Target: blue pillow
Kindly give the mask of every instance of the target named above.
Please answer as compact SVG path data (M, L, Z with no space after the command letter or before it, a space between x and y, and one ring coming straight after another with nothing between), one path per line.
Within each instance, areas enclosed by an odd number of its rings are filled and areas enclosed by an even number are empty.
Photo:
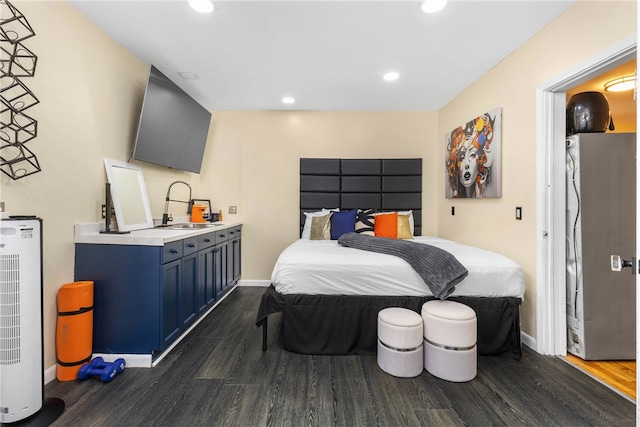
M347 211L339 212L333 212L330 220L331 222L331 239L336 240L345 233L354 232L357 212L357 209Z

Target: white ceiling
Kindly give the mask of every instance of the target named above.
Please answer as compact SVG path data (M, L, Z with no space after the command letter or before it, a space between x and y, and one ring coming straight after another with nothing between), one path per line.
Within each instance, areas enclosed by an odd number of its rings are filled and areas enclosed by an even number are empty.
M451 0L445 9L435 14L423 14L417 0L361 1L249 1L237 0L215 1L216 11L211 15L202 15L190 9L186 1L129 1L71 0L70 3L146 64L153 64L210 110L438 110L469 85L570 7L576 0L525 1L521 0ZM401 78L391 83L382 81L382 75L389 70L399 71ZM184 80L178 74L182 70L199 75L197 80ZM297 102L292 105L282 105L282 96L293 96Z

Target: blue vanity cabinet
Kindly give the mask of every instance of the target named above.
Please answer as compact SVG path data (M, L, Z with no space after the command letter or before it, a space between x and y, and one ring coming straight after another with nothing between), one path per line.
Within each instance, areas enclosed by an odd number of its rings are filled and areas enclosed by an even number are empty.
M150 354L153 360L183 336L186 331L211 309L233 282L229 280L228 269L234 269L233 264L229 264L228 257L233 257L233 244L229 240L230 230L237 237L236 225L185 236L178 240L168 241L155 237L157 230L132 232L132 235L102 236L97 233L79 237L90 242L75 242L75 262L74 281L94 281L93 352L109 354Z
M180 276L180 262L181 252L169 255L177 257L177 264L170 259L163 265L163 246L146 246L79 243L75 245L75 281L94 281L93 349L94 353L151 353L164 347L164 338L178 336L174 333L176 328L171 321L171 305L166 308L164 303L168 289L176 287Z
M150 246L76 243L74 281L91 280L94 286L93 353L153 354L161 351L178 338L197 317L195 293L197 270L197 246L192 246L191 238L167 243L163 246Z

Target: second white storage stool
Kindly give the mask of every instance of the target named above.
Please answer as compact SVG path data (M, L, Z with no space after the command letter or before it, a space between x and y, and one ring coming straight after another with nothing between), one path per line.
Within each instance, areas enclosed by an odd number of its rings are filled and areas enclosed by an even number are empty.
M377 358L378 364L383 371L398 377L414 377L420 375L424 369L423 360L423 327L421 315L411 310L397 307L382 309L378 314L378 347Z
M477 375L477 321L475 311L466 305L457 302L445 300L432 300L423 304L421 311L424 329L424 366L427 371L438 378L454 382L463 382L472 380Z

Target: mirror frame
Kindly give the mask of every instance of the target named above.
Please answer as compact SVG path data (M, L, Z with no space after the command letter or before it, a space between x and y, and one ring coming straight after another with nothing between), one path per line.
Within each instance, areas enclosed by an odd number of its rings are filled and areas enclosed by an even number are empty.
M153 220L151 212L141 167L128 163L116 160L104 158L104 161L107 179L110 185L111 195L119 231L130 231L153 228ZM122 195L125 190L116 186L116 181L114 173L114 168L121 168L136 171L138 188L142 197L141 202L142 206L138 207L144 209L145 215L145 222L126 224L124 221L125 217L122 202Z

